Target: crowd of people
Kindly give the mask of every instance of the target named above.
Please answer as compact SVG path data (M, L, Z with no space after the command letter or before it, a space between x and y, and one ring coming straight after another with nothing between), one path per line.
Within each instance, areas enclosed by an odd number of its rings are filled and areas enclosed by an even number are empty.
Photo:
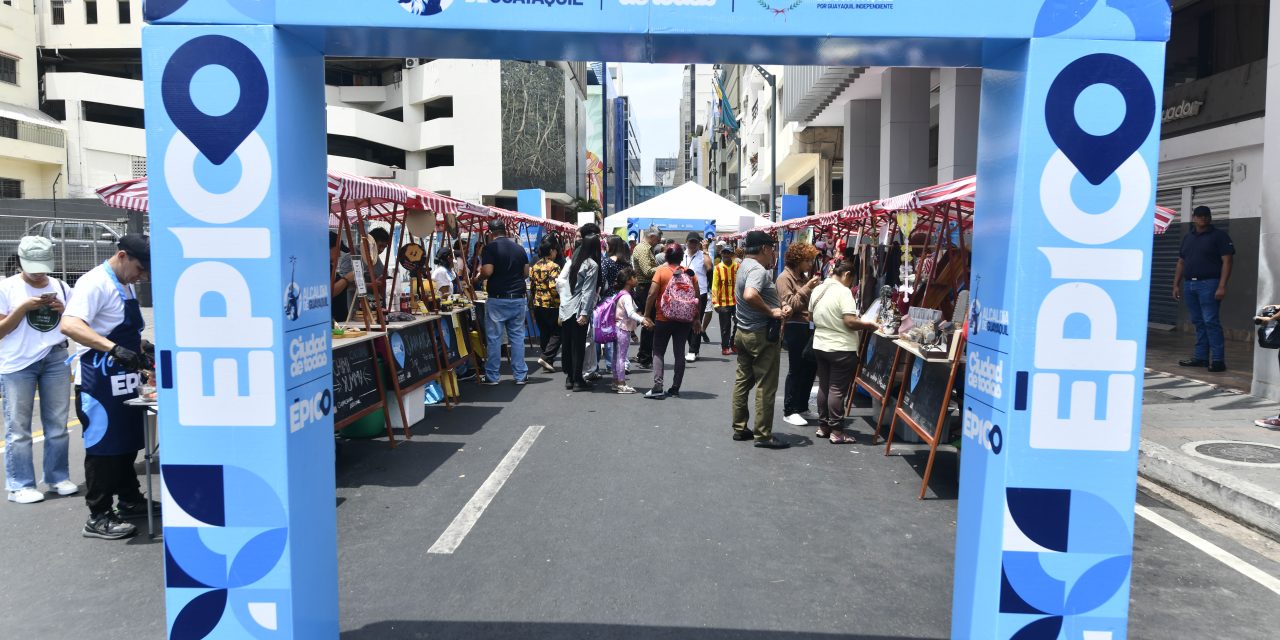
M563 372L566 391L591 392L607 376L616 394L638 394L627 378L632 371L651 370L652 380L642 397L655 400L680 397L687 365L697 362L714 314L719 317L722 356L736 356L737 369L731 403L732 438L767 448L786 448L788 444L773 435L774 398L778 385L781 354L785 345L789 362L784 391L784 420L798 426L817 421L816 435L837 444L853 442L841 427L861 333L878 327L862 320L852 292L855 278L853 265L826 257L824 247L802 242L792 243L784 256L785 269L775 282L778 243L769 233L749 232L739 249L722 242L712 248L700 233L690 232L682 243L665 239L659 228L650 226L633 244L617 236L605 237L594 222L583 225L573 246L563 246L556 236L546 236L537 247L537 261L530 266L524 250L507 236L504 225L491 222L488 241L481 253L478 284L487 285L486 323L487 359L482 385L499 385L503 336L511 346L525 343L526 311L531 310L537 335L538 364L545 373ZM528 373L524 358L512 357L511 366L515 385L526 384ZM816 378L819 384L816 412L809 410L809 395ZM755 391L755 422L751 421L750 395ZM638 346L635 356L626 357L633 342Z

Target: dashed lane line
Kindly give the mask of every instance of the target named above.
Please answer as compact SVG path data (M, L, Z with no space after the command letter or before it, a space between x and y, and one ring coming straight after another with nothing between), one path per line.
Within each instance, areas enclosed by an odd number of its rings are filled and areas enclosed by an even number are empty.
M528 428L437 540L428 550L427 554L452 554L462 542L479 519L495 496L512 474L545 426L535 425Z

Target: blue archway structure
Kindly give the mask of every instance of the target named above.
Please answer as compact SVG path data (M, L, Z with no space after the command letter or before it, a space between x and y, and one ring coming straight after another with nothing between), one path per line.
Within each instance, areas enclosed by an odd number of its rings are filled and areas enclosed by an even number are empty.
M322 55L983 67L973 285L952 631L957 639L1118 639L1126 637L1151 235L1150 226L1158 142L1157 96L1171 14L1166 0L311 0L148 0L144 38L148 154L155 263L156 334L161 363L161 427L165 444L165 584L171 638L337 638L339 625L329 363L312 357L329 338L325 255L325 111ZM301 292L301 313L284 313L288 291Z

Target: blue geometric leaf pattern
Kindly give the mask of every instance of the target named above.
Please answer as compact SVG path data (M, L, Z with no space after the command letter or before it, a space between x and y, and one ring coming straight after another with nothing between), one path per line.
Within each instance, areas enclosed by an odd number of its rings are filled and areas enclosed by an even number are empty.
M147 0L143 3L144 15L144 20L151 21L161 19L170 15L186 4L189 0Z
M181 510L201 523L213 526L224 526L226 521L224 506L225 502L223 472L223 467L216 465L187 465L165 464L162 469L166 489Z
M1078 615L1092 611L1100 607L1115 595L1129 575L1132 557L1126 555L1103 560L1086 571L1071 588L1063 613L1069 615Z
M165 531L165 545L172 562L181 568L188 577L210 587L223 588L227 587L227 561L226 557L210 549L201 538L201 528L187 527L167 527Z
M1071 491L1054 489L1008 488L1006 492L1007 505L1013 520L1021 532L1033 542L1051 551L1066 552L1071 512Z
M227 582L227 587L236 588L252 584L260 580L276 567L283 554L287 541L287 528L279 528L270 530L257 536L246 543L233 560Z
M1036 610L1055 615L1062 614L1065 600L1066 586L1062 581L1046 572L1040 560L1042 553L1032 552L1004 552L1002 558L1002 568L1012 590L1028 605Z
M1136 38L1140 40L1155 40L1162 41L1168 38L1170 28L1171 10L1168 0L1107 0L1106 5L1124 13L1133 24Z
M227 599L227 592L223 589L216 589L200 595L189 602L178 614L173 623L170 633L171 640L199 640L208 636L217 626L223 615Z
M1063 618L1059 616L1054 616L1035 621L1025 626L1012 636L1010 640L1057 640L1063 624Z

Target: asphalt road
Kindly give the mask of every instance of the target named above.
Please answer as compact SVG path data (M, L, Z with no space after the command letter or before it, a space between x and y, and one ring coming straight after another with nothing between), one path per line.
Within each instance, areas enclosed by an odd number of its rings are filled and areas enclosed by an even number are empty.
M778 423L778 432L798 445L780 452L731 441L727 407L732 365L709 345L702 352L716 354L690 366L681 398L655 401L603 392L568 394L559 375L535 374L529 386L465 387L466 403L452 411L430 406L413 439L392 450L382 441L349 441L340 448L337 481L342 638L727 638L797 640L836 638L946 638L949 631L956 497L956 453L941 452L928 501L916 500L924 458L907 453L886 458L870 441L867 422L855 419L859 445L838 446L813 438L813 431ZM80 538L84 501L75 496L29 506L0 503L0 581L11 598L0 636L45 639L89 637L109 628L128 637L163 638L162 546L141 536L125 543ZM1130 634L1132 638L1272 638L1280 623L1280 595L1141 517L1137 525ZM1141 494L1139 504L1272 577L1280 577L1276 544L1177 499ZM532 425L544 427L453 553L427 553ZM78 436L72 454L73 479L83 480ZM642 388L647 373L636 373L631 382Z

